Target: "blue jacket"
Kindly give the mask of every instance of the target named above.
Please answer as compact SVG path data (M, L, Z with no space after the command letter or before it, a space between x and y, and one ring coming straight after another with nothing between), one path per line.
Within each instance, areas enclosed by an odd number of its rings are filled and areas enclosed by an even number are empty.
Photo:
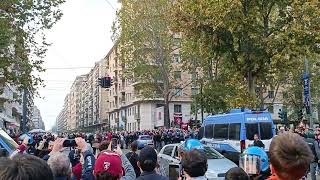
M95 178L93 174L93 172L95 164L95 158L92 152L88 151L88 150L83 153L84 159L84 164L82 169L82 173L81 180L95 180Z

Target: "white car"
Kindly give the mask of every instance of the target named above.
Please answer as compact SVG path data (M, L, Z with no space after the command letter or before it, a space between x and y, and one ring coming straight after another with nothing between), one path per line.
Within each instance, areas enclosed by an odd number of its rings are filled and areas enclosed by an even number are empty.
M224 180L225 174L228 170L234 167L237 167L237 165L228 159L212 148L208 146L204 146L204 150L207 156L208 160L208 169L206 173L206 177L210 180ZM171 177L177 175L177 171L176 173L172 175L173 172L178 170L178 165L179 167L180 160L178 157L178 146L181 144L171 144L164 146L161 150L158 155L159 158L159 162L165 164L169 164L169 169L167 166L166 171L169 177L173 179L177 177Z
M154 145L152 137L148 135L140 135L137 140L138 148L139 149L141 149L145 147L146 146L151 146L153 147Z

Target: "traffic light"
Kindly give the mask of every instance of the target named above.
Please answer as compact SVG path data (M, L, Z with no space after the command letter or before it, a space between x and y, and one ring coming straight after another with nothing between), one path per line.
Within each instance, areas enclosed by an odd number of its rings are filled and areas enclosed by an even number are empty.
M105 86L106 88L110 88L112 85L112 81L111 77L110 78L109 76L104 78L105 80Z
M278 117L282 120L281 121L284 119L284 113L285 112L281 111L281 108L278 113Z
M112 81L111 77L107 76L109 77L98 78L98 82L99 86L101 86L103 88L110 88L112 85Z
M103 79L102 78L98 78L98 82L99 86L103 87Z
M298 112L298 119L299 121L303 120L303 112L304 111L300 110Z

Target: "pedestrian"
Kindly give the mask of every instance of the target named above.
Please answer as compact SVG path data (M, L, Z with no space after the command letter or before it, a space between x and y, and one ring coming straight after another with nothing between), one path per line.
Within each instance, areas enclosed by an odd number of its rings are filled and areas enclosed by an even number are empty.
M123 153L119 145L117 147L116 151L112 153L111 149L112 143L109 143L108 151L104 151L100 153L97 159L94 169L96 180L132 180L136 178L135 172L132 166L129 161Z
M264 149L265 147L265 146L261 140L260 139L258 134L254 134L254 141L253 146L256 146Z
M66 155L61 152L57 152L50 156L50 157L47 162L52 171L55 180L67 180L71 179L72 170L70 161L67 155Z
M17 155L9 159L10 158L0 158L0 179L3 180L54 180L53 174L48 164L43 160L35 156L31 155L23 154L24 155L18 154Z
M208 165L207 162L207 158L204 152L197 149L194 149L193 151L187 152L183 155L182 162L182 166L183 172L186 178L186 180L207 180L207 178L205 176L205 174L207 170Z
M140 169L137 164L139 157L137 153L136 153L138 146L137 141L135 141L131 143L131 152L128 152L126 155L126 156L130 162L134 169L136 174L136 177L139 177L141 173L140 170Z
M315 138L316 139L308 138L305 139L309 146L311 150L314 157L314 158L310 165L310 172L311 180L316 180L316 171L318 164L318 163L320 159L320 150L318 142L318 136L316 133Z
M307 143L305 142L303 138L296 134L292 133L287 133L280 136L276 136L272 141L269 150L272 176L267 179L270 180L300 180L307 172L310 164L313 160L314 156L313 158L312 152L309 147Z
M136 179L139 180L167 180L170 178L162 176L156 173L155 169L156 169L157 165L158 167L157 154L153 147L147 146L140 151L138 165L142 172L140 176Z
M285 133L285 128L283 126L279 128L278 135L281 135Z
M249 175L241 168L239 167L235 167L230 169L226 172L225 176L225 180L250 180L250 179Z

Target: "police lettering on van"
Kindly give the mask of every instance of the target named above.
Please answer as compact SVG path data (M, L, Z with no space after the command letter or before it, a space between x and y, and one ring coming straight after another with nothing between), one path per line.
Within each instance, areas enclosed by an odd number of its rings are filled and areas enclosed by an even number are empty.
M224 155L224 156L237 163L239 160L239 154L245 149L249 146L253 144L254 134L258 134L262 141L265 146L264 150L268 151L272 139L275 135L275 127L273 123L272 117L270 113L265 111L256 111L235 109L229 112L231 113L209 116L207 117L203 123L200 132L202 132L202 137L201 141L205 144L212 147Z

